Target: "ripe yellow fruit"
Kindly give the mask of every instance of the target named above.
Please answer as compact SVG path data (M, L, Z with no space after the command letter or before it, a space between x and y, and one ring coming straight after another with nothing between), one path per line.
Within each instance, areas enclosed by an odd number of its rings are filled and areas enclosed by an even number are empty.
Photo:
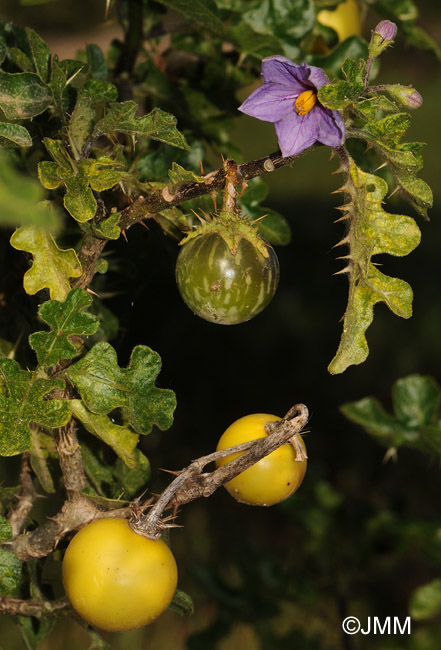
M340 4L333 10L321 10L317 16L317 21L323 25L334 29L337 32L340 43L350 36L361 35L362 29L362 19L360 9L356 0L346 0Z
M107 518L93 521L78 532L71 541L64 556L62 570L64 588L70 602L79 615L92 625L104 630L113 631L124 631L144 626L156 618L168 607L176 591L177 579L177 569L174 557L168 546L161 540L152 540L138 534L131 529L126 520L117 518Z
M271 506L289 498L300 486L306 473L307 460L297 461L295 449L292 444L286 443L224 485L227 490L237 501L251 505ZM243 417L234 422L222 435L218 443L217 450L227 449L242 443L268 436L264 428L267 422L281 421L279 417L274 415L258 413ZM237 453L221 459L216 462L218 467L223 466L241 454ZM302 446L306 450L302 437L297 436Z

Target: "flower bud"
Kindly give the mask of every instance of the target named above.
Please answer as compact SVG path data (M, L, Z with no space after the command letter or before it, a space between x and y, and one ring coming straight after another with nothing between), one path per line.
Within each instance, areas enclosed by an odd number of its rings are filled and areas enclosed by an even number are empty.
M389 46L393 43L397 32L397 28L396 24L388 20L382 20L375 28L372 32L371 40L369 46L369 54L370 58L374 58L378 56Z
M405 107L411 109L415 109L419 108L422 104L423 100L420 94L413 87L396 84L387 87L388 93L398 102Z
M375 28L374 33L379 35L382 39L382 42L387 41L393 41L395 38L397 32L397 28L396 24L388 20L382 20Z
M422 105L423 99L422 101L422 97L416 90L412 90L414 91L409 95L408 96L408 107L412 109L414 109L418 108Z

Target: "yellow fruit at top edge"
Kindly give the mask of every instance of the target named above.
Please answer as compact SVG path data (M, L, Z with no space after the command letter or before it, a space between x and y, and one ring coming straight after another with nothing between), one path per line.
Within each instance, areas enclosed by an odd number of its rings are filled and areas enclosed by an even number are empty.
M334 29L337 32L340 43L350 36L360 35L362 31L362 21L360 9L356 0L346 0L340 4L333 10L321 10L317 16L317 21L323 25Z
M292 444L286 443L224 485L227 490L237 501L251 505L271 506L284 500L290 496L300 487L306 471L307 460L297 461L295 449ZM242 443L267 436L264 426L268 422L280 421L281 418L274 415L258 413L243 417L236 421L224 432L218 443L217 450L227 449ZM241 454L233 454L216 462L218 467L225 465ZM306 451L302 438L298 436L301 444Z
M156 618L168 607L175 593L177 581L177 568L173 554L163 541L149 539L134 532L129 526L127 520L116 518L107 518L93 521L78 532L71 541L64 556L62 570L65 592L70 602L79 615L92 625L104 630L113 631L123 631L142 627Z

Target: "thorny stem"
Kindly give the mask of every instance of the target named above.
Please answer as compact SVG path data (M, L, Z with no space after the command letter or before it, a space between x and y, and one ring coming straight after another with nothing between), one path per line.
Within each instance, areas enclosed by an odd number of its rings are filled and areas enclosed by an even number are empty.
M77 500L80 498L81 492L86 485L86 479L82 462L81 449L77 438L75 426L75 420L72 418L67 425L60 429L56 430L55 437L56 445L68 501Z
M37 495L36 491L34 486L29 453L23 453L21 459L21 470L19 478L20 487L20 491L18 495L18 504L14 511L13 509L9 516L9 522L11 526L13 536L18 535L24 527L26 520L32 508Z
M96 518L128 518L132 512L129 506L107 511L100 510L85 496L81 496L77 501L66 501L59 513L34 530L20 534L10 542L4 543L3 547L13 552L22 562L45 557L54 551L60 541L74 531L79 529Z
M17 531L12 541L8 543L8 549L13 551L21 561L25 561L33 558L44 557L54 550L61 539L71 531L80 528L97 517L128 517L131 510L127 507L105 513L98 509L82 492L86 484L86 480L81 457L81 451L76 434L75 422L72 418L66 426L55 431L55 440L66 491L67 499L59 513L35 530L21 534Z
M226 213L237 213L237 164L235 161L226 159L223 164L223 170L225 174L225 180L223 204L223 211Z
M204 182L194 182L182 185L176 193L171 195L167 187L160 191L156 191L149 195L139 197L129 206L121 211L121 218L119 224L122 228L126 229L145 218L151 218L159 211L177 206L191 199L221 191L225 184L225 169L222 167L214 171L210 172L204 176ZM283 157L280 152L276 152L262 158L237 165L237 183L244 183L248 180L274 171L284 166L291 165L307 152L311 152L319 146L317 143L297 156Z
M66 598L62 598L52 601L43 600L43 601L33 599L25 600L7 597L0 597L0 613L12 615L32 616L40 619L42 615L60 616L72 614L72 610Z
M296 451L296 460L300 461L305 459L305 454L296 437L306 425L308 420L308 408L302 404L298 404L291 408L281 421L269 423L265 426L268 436L204 456L194 461L176 477L161 495L155 504L146 515L132 517L130 524L135 531L153 539L159 538L166 525L161 519L164 511L171 507L176 508L182 504L187 503L200 497L208 497L219 487L232 479L287 442L292 442ZM245 452L224 466L218 468L211 472L203 473L203 469L207 464L239 452Z
M97 262L107 242L107 240L91 236L89 237L85 237L78 252L78 258L81 264L83 270L82 274L76 281L72 282L72 286L83 289L87 288L95 275Z
M157 539L165 526L162 520L163 512L169 508L178 506L204 496L209 496L219 487L282 445L294 438L293 443L296 449L298 460L303 460L303 451L295 437L306 425L308 418L308 408L301 403L291 409L280 422L268 423L266 427L269 434L266 438L256 440L225 450L212 453L198 459L180 473L162 494L146 515L134 516L134 511L141 512L150 505L147 501L139 508L126 507L108 511L102 511L85 496L77 491L82 478L75 487L75 479L67 483L77 496L67 500L58 514L34 530L17 535L12 541L4 545L22 561L44 557L55 549L60 540L73 531L77 530L96 518L132 518L131 526L138 532ZM209 463L237 452L244 452L237 458L212 472L202 473L203 468ZM65 454L64 441L61 445L61 455L65 457L61 462L64 472L74 473L76 465L75 454Z
M160 191L156 191L146 196L142 195L122 211L119 225L124 230L146 218L154 218L155 214L163 210L177 206L189 200L208 194L212 194L223 190L226 183L227 169L235 169L236 175L236 183L246 184L246 181L261 175L270 173L284 166L291 165L304 154L313 150L321 145L317 144L296 156L282 157L279 151L268 156L238 165L234 161L226 160L222 167L205 175L203 183L193 182L182 185L176 193L171 196L167 187ZM108 240L92 236L86 236L78 252L78 257L83 269L82 275L71 283L73 287L87 289L95 274L98 260ZM230 175L231 186L233 180Z

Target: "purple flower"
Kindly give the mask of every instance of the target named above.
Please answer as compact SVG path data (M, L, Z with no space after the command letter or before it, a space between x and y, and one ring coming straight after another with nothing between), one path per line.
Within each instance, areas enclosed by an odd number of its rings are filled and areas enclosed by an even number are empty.
M321 105L317 98L317 91L330 81L320 68L303 63L299 66L284 56L271 56L262 60L262 74L265 82L247 98L239 108L242 112L261 120L274 123L279 144L283 157L296 155L317 142L333 147L341 145L345 138L345 124L338 111L329 109Z

